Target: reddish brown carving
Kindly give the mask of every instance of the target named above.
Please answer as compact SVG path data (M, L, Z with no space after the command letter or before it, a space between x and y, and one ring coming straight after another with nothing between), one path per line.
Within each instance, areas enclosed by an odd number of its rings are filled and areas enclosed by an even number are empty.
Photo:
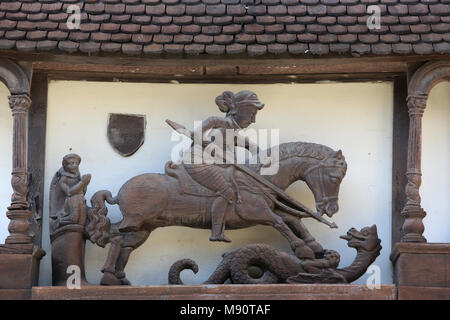
M405 191L407 201L402 211L402 215L405 219L402 228L402 242L427 242L423 235L424 229L423 219L427 214L421 206L420 190L421 180L422 134L422 119L426 106L429 93L433 86L440 82L450 78L450 61L438 61L426 63L415 72L408 85L408 96L407 100L408 104L410 120L407 169L406 175L408 179Z
M50 192L50 236L52 248L52 279L53 285L66 285L67 279L72 271L67 268L77 266L80 272L80 285L87 285L88 283L85 277L84 260L86 234L85 231L85 226L87 222L87 208L84 196L91 178L89 174L81 176L79 170L81 159L77 154L68 154L63 158L62 167L54 176L51 183Z
M273 226L288 240L296 256L303 259L320 257L324 254L322 246L316 242L300 220L302 218L311 217L332 227L337 227L320 216L325 213L330 217L338 211L338 198L339 186L346 172L347 165L341 151L335 151L328 147L314 143L293 142L282 144L270 149L266 154L279 154L277 174L261 176L259 171L267 165L265 161L250 165L226 164L222 165L212 164L213 168L206 168L217 176L218 186L214 186L204 183L204 179L196 179L193 172L204 165L188 167L184 164L177 164L170 162L166 164L166 174L143 174L131 179L123 185L115 198L106 190L97 192L91 199L92 209L90 214L100 220L104 219L107 212L105 201L111 204L118 204L123 215L123 220L109 228L104 222L92 228L92 232L97 231L101 239L108 239L105 233L109 232L112 244L103 270L104 274L101 283L111 285L128 284L124 271L131 252L141 245L156 228L175 225L196 228L212 228L212 240L227 240L221 237L224 229L240 229L260 224ZM242 128L254 122L256 109L263 107L254 93L247 91L236 94L226 92L215 101L228 115L223 119L212 119L205 121L200 129L202 135L205 128L227 129L227 123L234 121ZM314 212L286 194L284 190L297 180L305 181L314 194L318 213ZM227 200L219 211L227 210L219 220L221 228L215 230L214 213L217 208L216 203L218 198ZM214 154L220 158L226 153ZM104 245L104 241L99 241L98 245ZM244 147L251 147L247 141ZM188 137L195 134L187 132ZM256 154L256 159L262 159Z
M338 269L340 257L336 251L330 250L325 250L323 259L300 259L294 255L283 252L264 244L252 244L223 255L224 258L211 276L206 280L205 284L221 284L229 279L234 284L257 284L280 283L351 283L364 274L370 264L374 262L381 250L380 240L377 234L377 229L375 225L371 227L366 227L358 231L353 228L348 231L346 235L340 237L348 241L348 246L357 250L357 255L351 265L342 269ZM194 273L198 273L198 266L192 259L183 259L174 263L169 272L169 284L184 284L179 277L182 270L191 269Z

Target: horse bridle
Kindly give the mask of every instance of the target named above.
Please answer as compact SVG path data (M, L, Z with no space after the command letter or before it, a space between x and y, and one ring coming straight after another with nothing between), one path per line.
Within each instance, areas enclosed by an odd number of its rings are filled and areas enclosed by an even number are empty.
M307 169L304 173L305 178L309 177L308 176L312 171L319 170L319 184L320 190L325 190L324 186L325 186L323 179L324 175L323 174L323 169L325 168L329 168L333 167L340 168L340 166L335 165L325 166L325 162L331 157L327 157L320 161L319 164L313 166ZM329 202L333 200L337 201L338 200L338 196L324 196L318 201L316 201L316 206L320 206Z

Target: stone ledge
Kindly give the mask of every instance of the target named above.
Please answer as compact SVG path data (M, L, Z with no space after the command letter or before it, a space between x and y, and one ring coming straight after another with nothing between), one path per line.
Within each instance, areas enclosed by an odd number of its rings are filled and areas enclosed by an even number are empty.
M31 289L0 289L0 300L31 300Z
M450 300L450 288L430 287L418 287L400 286L398 289L398 300Z
M365 285L344 285L322 284L307 285L299 284L274 284L270 285L176 285L170 286L166 285L156 286L94 286L84 287L78 290L70 290L64 287L32 287L32 300L225 300L331 300L393 300L397 299L395 285L382 285L380 289L370 289Z
M400 243L396 243L396 244L390 256L391 261L395 262L400 254L404 253L415 254L450 254L450 243Z

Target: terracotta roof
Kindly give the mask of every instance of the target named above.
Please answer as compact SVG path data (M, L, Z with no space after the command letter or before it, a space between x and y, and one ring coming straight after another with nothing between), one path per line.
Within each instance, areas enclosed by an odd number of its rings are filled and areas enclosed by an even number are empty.
M268 54L316 55L339 54L419 54L450 53L450 0L147 0L88 0L84 1L70 0L24 0L20 1L0 1L0 49L24 51L53 51L63 53L116 53L124 55L160 55L166 53L193 55L227 55L238 54L252 56ZM381 28L369 30L366 24L368 18L367 9L369 5L378 5L381 11ZM66 22L70 15L66 12L69 5L78 5L81 10L81 24L79 30L70 30Z

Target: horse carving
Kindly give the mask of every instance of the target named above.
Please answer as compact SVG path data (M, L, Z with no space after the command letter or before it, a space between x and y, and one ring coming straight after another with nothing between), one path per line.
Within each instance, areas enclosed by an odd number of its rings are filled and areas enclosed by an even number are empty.
M324 249L315 240L301 221L302 218L312 217L323 222L322 215L331 216L338 211L338 196L340 184L346 173L347 165L341 151L336 151L326 146L312 143L292 142L282 144L276 147L279 154L278 170L276 174L258 177L262 163L242 165L246 169L234 171L234 179L240 194L240 199L232 204L235 208L224 218L224 225L228 229L238 229L251 227L257 225L269 225L276 229L288 240L295 255L300 259L322 258ZM109 191L103 190L95 193L91 200L92 207L88 213L89 222L86 229L91 240L101 246L111 243L106 262L102 270L103 274L101 285L114 285L129 284L124 271L131 252L144 243L152 231L160 227L173 226L184 226L194 228L207 229L211 228L211 208L217 195L204 188L186 174L183 164L177 165L170 162L166 166L166 174L147 173L135 177L126 182L114 198ZM313 193L315 198L317 214L307 214L306 209L302 211L292 209L287 201L275 189L286 190L290 185L299 180L305 182ZM118 204L124 219L111 226L109 222L105 201L110 204ZM252 171L251 175L244 170Z

